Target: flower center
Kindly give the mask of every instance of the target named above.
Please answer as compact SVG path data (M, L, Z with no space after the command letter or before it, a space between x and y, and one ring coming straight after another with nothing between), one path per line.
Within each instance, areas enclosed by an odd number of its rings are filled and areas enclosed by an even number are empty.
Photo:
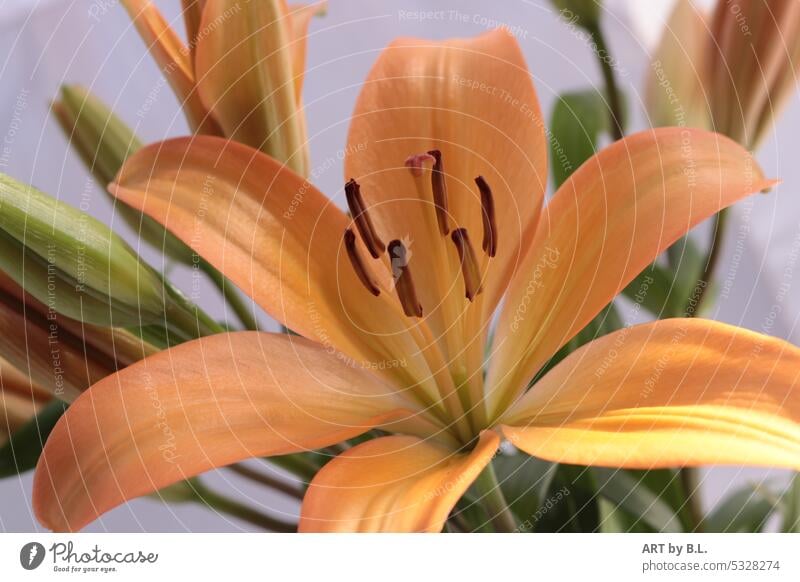
M440 417L449 419L453 433L463 442L467 442L486 426L486 414L483 399L482 349L480 322L482 308L479 302L472 306L484 288L483 281L489 260L497 255L498 236L494 200L491 187L481 175L474 180L480 195L483 258L477 252L467 228L455 223L458 219L448 209L448 189L442 154L438 149L410 156L405 163L415 179L419 196L424 207L423 219L428 226L434 247L424 249L427 259L413 265L406 241L394 238L386 246L376 229L357 180L350 179L345 186L346 199L355 228L347 228L344 234L344 244L351 264L359 280L372 295L377 296L384 290L395 293L404 316L410 319L408 328L429 366L439 393ZM450 292L449 281L456 281L461 278L467 303ZM433 311L423 320L424 311L421 297L429 302L441 298L437 313L429 320L437 306L427 305ZM374 276L389 267L393 284L388 288L384 278ZM362 242L372 260L358 247L356 233ZM430 184L425 181L425 171L430 171ZM417 284L422 284L423 296L418 293ZM431 325L440 335L433 336Z

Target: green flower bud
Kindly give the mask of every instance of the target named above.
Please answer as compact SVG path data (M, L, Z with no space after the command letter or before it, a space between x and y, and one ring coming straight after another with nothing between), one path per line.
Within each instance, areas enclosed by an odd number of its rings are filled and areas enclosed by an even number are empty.
M61 91L61 100L52 103L52 109L64 133L83 161L104 189L113 180L127 158L141 148L142 144L133 131L98 98L82 87L75 85L63 85ZM171 258L190 265L193 255L191 249L179 239L164 229L161 224L136 210L112 198L116 208L129 227L140 234L142 239Z
M98 325L125 327L163 323L166 310L164 284L160 275L140 260L138 256L124 241L96 219L27 185L0 174L0 267L31 295L56 311L78 320Z

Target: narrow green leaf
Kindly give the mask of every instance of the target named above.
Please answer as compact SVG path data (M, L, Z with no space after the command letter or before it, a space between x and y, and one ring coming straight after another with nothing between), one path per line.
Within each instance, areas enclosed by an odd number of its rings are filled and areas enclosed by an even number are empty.
M493 461L494 466L504 497L521 524L533 518L550 488L556 469L556 465L521 453L509 455L497 455Z
M54 400L40 411L32 420L12 434L10 439L0 450L0 478L20 474L34 468L38 460L45 442L57 422L62 416L68 405L62 401Z
M769 518L778 507L779 499L764 485L749 485L728 496L715 510L711 512L703 524L705 531L712 532L741 533L757 533L763 531Z
M627 523L621 515L616 515L614 519L628 524L626 531L633 531L638 530L639 521L648 527L649 531L674 533L682 531L680 519L664 500L650 491L641 481L637 480L628 473L622 470L597 467L592 467L591 471L598 486L598 493L605 499L609 501L629 518Z
M788 487L781 498L781 506L782 520L781 531L789 533L800 533L800 473L796 473L793 477Z

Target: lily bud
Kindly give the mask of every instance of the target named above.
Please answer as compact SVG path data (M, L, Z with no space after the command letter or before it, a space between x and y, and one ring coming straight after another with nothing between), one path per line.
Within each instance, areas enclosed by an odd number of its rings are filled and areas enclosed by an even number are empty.
M0 173L0 268L36 298L56 311L77 320L102 326L132 327L163 322L166 310L164 285L160 276L142 261L129 246L102 223L70 206L52 198L32 187L18 182Z
M5 360L0 357L0 446L4 445L13 433L30 421L36 414L50 399L49 395L30 380L30 378Z
M64 85L61 89L61 99L52 104L52 109L65 135L104 190L113 180L127 158L141 148L142 144L133 131L98 98L83 87L75 85ZM160 250L173 259L190 265L193 255L191 249L156 221L113 198L116 207L125 222L149 244L154 248Z
M106 328L83 323L59 314L37 300L4 274L0 272L0 357L17 371L24 374L28 384L67 402L74 400L81 392L104 377L155 352L155 348L124 329Z
M796 73L800 66L800 3L787 1L771 2L764 0L741 0L734 4L722 1L718 2L711 21L712 44L709 71L709 97L714 129L727 135L750 149L756 149L771 128L774 113L779 111L794 90Z

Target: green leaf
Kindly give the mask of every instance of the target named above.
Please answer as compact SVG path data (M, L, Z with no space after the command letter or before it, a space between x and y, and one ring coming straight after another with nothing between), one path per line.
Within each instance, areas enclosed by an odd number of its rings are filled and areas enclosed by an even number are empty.
M25 472L35 467L47 438L57 422L62 416L68 405L61 401L55 400L46 406L29 422L17 430L0 450L0 477L7 477Z
M597 143L601 133L608 129L608 107L602 95L593 89L587 91L562 94L556 103L550 120L551 136L550 140L552 169L556 189L579 167L597 151Z
M763 531L769 518L779 505L779 499L764 485L749 485L728 496L702 523L706 532L757 533Z
M591 471L598 486L598 492L600 496L613 504L620 512L613 516L617 523L625 525L624 531L638 531L667 532L671 533L683 531L680 519L667 503L648 489L644 483L623 470L595 467L591 467Z
M780 499L781 506L782 520L781 531L789 533L800 533L800 473L796 473L793 477L788 487Z
M498 454L493 461L494 466L503 494L511 509L521 524L534 517L540 505L541 500L545 498L554 477L556 468L555 464L535 458L523 453L508 455Z
M533 532L592 532L600 530L600 512L596 484L590 471L585 467L570 465L557 465L553 479L546 496L541 502L531 522Z

